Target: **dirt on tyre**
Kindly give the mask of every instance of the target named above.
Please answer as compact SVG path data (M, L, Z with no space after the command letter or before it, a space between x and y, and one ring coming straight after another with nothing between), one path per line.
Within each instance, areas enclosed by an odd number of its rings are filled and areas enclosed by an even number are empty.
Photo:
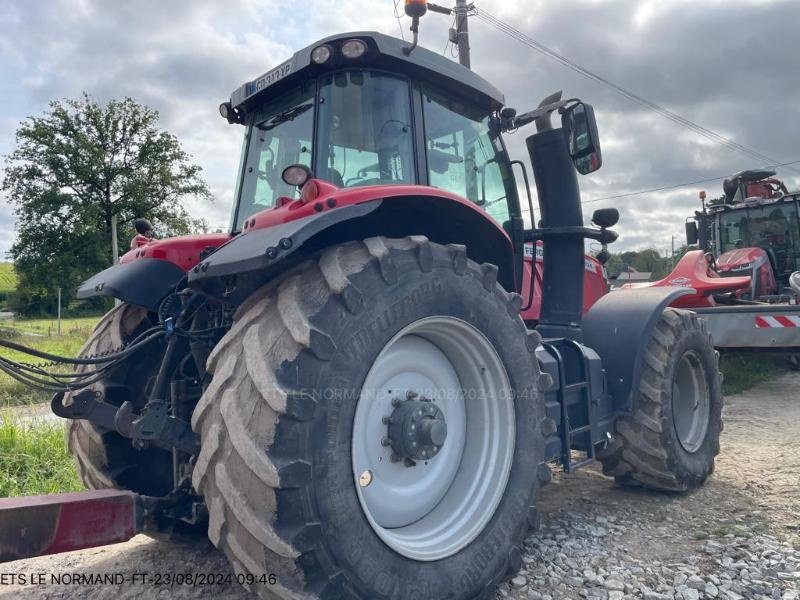
M715 458L719 451L719 439L722 428L722 410L721 377L718 366L718 358L704 321L690 311L669 308L664 311L647 344L638 396L638 408L633 415L617 420L615 437L598 455L606 475L613 476L619 484L641 486L656 490L682 492L701 486L713 471Z
M195 410L191 424L201 436L201 451L193 473L193 485L204 497L210 514L209 537L228 557L239 574L252 577L254 591L266 598L460 599L489 597L498 584L521 567L520 545L535 511L543 449L543 405L537 388L540 375L534 353L540 336L527 330L519 317L519 297L505 292L497 283L497 267L472 263L462 246L440 246L420 237L400 239L376 238L335 246L260 289L239 308L233 327L212 353L207 366L214 377ZM277 576L274 585L258 580L269 573Z
M67 443L75 462L77 474L88 489L122 489L153 496L164 496L173 489L172 456L168 451L153 446L140 450L134 449L130 439L85 420L71 420L67 429ZM120 349L143 331L153 326L149 313L144 308L123 304L108 312L100 321L80 352L79 356L98 356ZM88 387L104 396L109 402L119 405L126 399L141 404L145 399L147 379L156 373L159 365L159 353L145 349L125 360L106 377ZM145 522L145 533L157 539L179 541L186 535L197 535L190 527L172 522L149 522ZM78 365L76 372L94 371L95 366ZM71 404L70 393L64 399L65 404Z

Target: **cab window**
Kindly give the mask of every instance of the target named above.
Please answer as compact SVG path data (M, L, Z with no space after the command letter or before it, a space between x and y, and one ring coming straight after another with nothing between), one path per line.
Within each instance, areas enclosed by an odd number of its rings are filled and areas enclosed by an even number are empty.
M423 97L425 132L429 184L462 196L481 207L501 225L509 219L508 191L510 174L506 168L505 152L499 137L490 134L489 115L485 112L461 103L432 90L425 90Z
M368 71L345 71L327 75L322 78L320 87L316 168L317 175L339 187L415 183L412 122L409 85L407 81L393 75Z
M266 105L253 116L252 126L248 127L245 141L246 151L239 189L240 198L236 226L237 231L241 229L245 220L255 213L274 207L279 197L297 198L299 193L296 187L287 185L282 179L282 172L288 165L301 164L308 166L312 164L312 138L314 118L314 88L293 92Z

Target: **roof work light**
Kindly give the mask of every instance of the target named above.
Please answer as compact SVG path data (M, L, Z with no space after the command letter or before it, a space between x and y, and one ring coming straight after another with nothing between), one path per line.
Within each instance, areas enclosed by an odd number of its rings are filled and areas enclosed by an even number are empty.
M405 12L407 16L414 18L419 18L425 15L427 11L427 0L405 0Z
M341 48L342 55L349 59L354 59L359 58L365 54L367 50L367 46L366 43L358 39L352 39L345 41Z

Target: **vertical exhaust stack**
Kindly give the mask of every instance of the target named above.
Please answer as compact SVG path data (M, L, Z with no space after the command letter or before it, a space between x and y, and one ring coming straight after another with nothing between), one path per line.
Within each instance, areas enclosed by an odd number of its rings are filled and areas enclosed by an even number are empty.
M555 234L545 235L543 243L543 274L542 307L538 329L544 337L564 337L580 341L582 337L581 328L583 301L584 242L580 235ZM527 138L526 142L533 167L541 213L541 229L573 227L579 228L583 226L579 186L563 129L547 128Z

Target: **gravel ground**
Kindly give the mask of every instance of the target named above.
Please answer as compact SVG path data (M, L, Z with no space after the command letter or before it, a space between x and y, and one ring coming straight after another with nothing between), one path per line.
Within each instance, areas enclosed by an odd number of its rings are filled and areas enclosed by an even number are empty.
M541 498L542 527L528 537L522 573L498 591L497 597L517 600L594 599L697 600L706 598L800 600L800 399L795 392L800 386L800 374L790 374L747 393L727 398L722 446L715 473L704 488L688 495L667 495L620 488L591 467L570 476L557 474ZM129 542L110 547L10 563L0 566L0 598L79 598L100 599L213 597L226 600L251 597L235 584L204 586L153 584L159 574L188 573L231 574L224 558L209 544L176 547L139 536ZM77 577L117 573L125 582L51 584L51 574ZM23 586L9 584L8 576L43 573L47 583ZM143 573L145 581L133 578Z

